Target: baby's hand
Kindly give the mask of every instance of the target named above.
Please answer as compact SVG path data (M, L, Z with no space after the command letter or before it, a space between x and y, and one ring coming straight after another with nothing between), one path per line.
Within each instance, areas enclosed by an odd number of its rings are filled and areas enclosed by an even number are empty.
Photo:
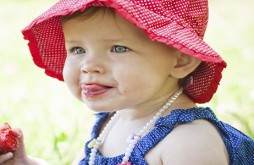
M26 155L24 144L23 134L21 130L19 129L11 129L9 125L8 124L4 124L0 129L0 165L47 165L49 164L45 161L41 159L32 157ZM10 133L7 132L12 132ZM2 133L1 131L2 129Z
M11 129L10 126L6 123L1 127L0 128L0 165L29 165L28 160L28 158L25 152L23 140L23 135L21 130L17 129Z

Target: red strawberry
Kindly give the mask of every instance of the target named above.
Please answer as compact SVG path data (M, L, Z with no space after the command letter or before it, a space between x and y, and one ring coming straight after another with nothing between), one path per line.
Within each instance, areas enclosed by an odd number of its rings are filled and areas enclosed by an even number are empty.
M8 123L3 123L5 124L1 127L0 128L0 154L3 154L9 152L14 152L16 149L18 145L18 137L17 133L14 132L11 128Z

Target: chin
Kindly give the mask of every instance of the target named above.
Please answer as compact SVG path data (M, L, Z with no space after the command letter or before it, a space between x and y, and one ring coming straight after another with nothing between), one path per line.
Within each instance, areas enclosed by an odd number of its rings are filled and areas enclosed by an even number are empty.
M99 105L95 103L87 103L86 101L82 101L86 104L87 107L93 111L98 113L105 112L112 112L116 111L116 109L111 107L108 107L104 105Z

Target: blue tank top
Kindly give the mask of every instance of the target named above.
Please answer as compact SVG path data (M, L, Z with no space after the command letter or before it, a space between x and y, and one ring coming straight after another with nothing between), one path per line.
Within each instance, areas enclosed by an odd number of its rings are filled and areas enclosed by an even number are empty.
M148 165L144 158L146 153L162 140L166 136L173 130L175 126L181 124L191 122L197 119L204 119L209 121L215 125L219 131L222 138L224 142L228 152L230 160L230 165L254 165L254 141L250 138L231 126L223 122L218 120L215 115L210 108L191 108L193 109L184 110L178 109L172 111L170 115L162 117L157 120L153 129L137 143L132 152L129 161L134 165ZM100 113L96 115L98 119L95 124L92 131L92 139L85 144L85 155L89 155L90 155L91 149L87 147L90 141L98 136L101 125L106 121L109 116L109 113ZM95 158L95 165L116 165L121 162L124 155L120 155L113 157L105 157L98 151ZM78 165L88 165L89 157L87 156Z

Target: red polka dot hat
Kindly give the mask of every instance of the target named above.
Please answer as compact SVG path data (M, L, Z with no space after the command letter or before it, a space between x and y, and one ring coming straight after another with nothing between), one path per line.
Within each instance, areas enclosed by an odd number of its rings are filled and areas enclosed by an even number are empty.
M63 81L63 77L62 73L64 64L66 57L66 53L61 23L61 17L72 14L77 11L83 11L89 6L104 6L112 8L124 18L135 25L146 33L150 39L160 42L177 49L184 53L202 61L196 70L190 74L183 85L184 91L191 99L197 103L204 103L210 101L216 91L222 76L221 72L226 66L226 64L217 52L214 51L209 45L202 40L206 29L208 18L208 4L207 0L60 0L48 10L37 18L28 26L22 32L25 39L29 40L28 44L35 64L40 67L45 69L45 74Z

